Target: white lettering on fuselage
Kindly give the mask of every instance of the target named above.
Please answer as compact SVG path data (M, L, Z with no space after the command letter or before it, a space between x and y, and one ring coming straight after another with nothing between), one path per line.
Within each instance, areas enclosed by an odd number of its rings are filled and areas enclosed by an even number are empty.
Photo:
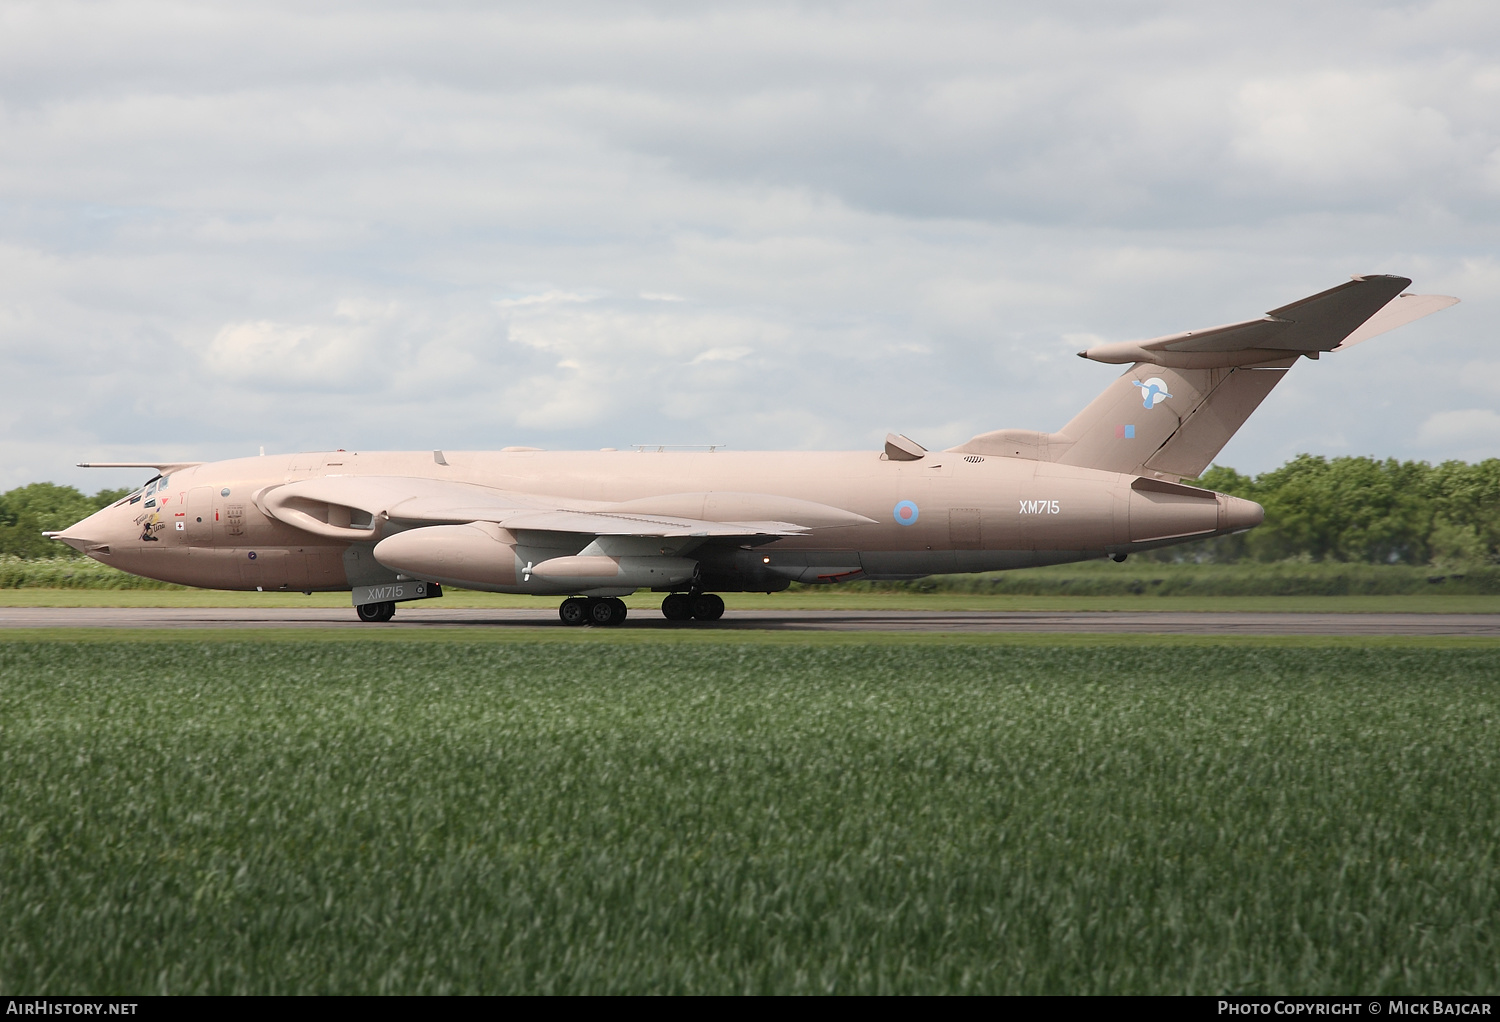
M1060 514L1060 502L1056 500L1020 500L1020 514Z

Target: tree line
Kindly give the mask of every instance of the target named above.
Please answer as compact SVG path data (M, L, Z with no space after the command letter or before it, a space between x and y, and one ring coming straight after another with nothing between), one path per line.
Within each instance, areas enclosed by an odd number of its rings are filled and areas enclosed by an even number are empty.
M44 557L81 556L65 545L48 539L40 534L44 531L60 531L131 493L129 488L102 490L89 497L74 487L43 482L26 485L0 494L0 554L30 559Z
M1250 532L1161 550L1149 555L1156 560L1214 562L1303 560L1458 567L1500 562L1500 457L1471 464L1452 460L1441 464L1362 457L1327 458L1303 454L1273 470L1251 477L1217 464L1195 481L1197 485L1257 501L1266 508L1266 522ZM0 553L22 557L75 556L69 548L43 538L42 530L61 530L127 494L128 489L102 490L91 497L70 486L36 483L0 494Z
M1197 481L1197 485L1257 501L1266 509L1265 523L1249 532L1162 551L1162 559L1225 562L1303 560L1458 567L1500 562L1500 457L1473 464L1451 460L1435 466L1424 462L1364 457L1327 458L1302 454L1278 468L1252 477L1216 464Z

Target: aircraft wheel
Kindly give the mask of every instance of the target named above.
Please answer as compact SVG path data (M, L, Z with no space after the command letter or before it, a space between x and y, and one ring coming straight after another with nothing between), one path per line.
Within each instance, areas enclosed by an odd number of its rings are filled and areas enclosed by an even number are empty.
M708 593L698 595L691 598L692 617L698 620L707 621L717 620L722 616L725 610L725 604L721 597L715 594Z
M670 621L685 621L692 619L692 600L687 594L672 594L665 597L661 607L663 616Z
M566 625L573 626L579 626L588 622L588 601L580 597L574 597L564 600L559 609L560 620Z
M363 605L356 608L356 613L359 620L363 622L385 622L391 620L395 611L395 602L383 602Z
M628 609L624 601L618 598L611 598L603 601L611 606L612 612L610 623L612 625L620 625L627 619Z
M615 619L616 611L612 601L607 599L591 599L587 609L589 622L596 625L607 626L616 623Z

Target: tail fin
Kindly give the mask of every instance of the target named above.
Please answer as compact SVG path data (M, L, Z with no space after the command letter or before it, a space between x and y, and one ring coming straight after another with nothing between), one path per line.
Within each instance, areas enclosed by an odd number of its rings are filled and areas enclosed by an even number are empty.
M1103 470L1176 479L1198 476L1300 357L1318 358L1323 352L1339 350L1458 302L1456 298L1403 294L1409 278L1368 275L1275 310L1258 319L1137 342L1100 345L1078 354L1096 361L1134 364L1058 433L1045 434L1024 430L1002 430L977 436L954 451L1034 459Z
M1051 460L1076 466L1178 479L1198 476L1282 378L1297 356L1264 366L1205 369L1171 369L1137 362L1060 431L1072 441Z

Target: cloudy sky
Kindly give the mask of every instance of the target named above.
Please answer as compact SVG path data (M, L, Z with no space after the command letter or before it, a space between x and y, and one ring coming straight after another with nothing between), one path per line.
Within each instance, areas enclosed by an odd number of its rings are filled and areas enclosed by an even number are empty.
M1399 273L1464 304L1338 356L1300 365L1218 459L1246 471L1266 470L1300 451L1437 459L1500 456L1500 4L1476 2L1144 2L763 4L647 3L4 3L0 15L0 488L45 478L97 488L141 475L73 470L76 460L206 459L295 450L724 443L736 448L876 448L889 429L936 448L1000 426L1056 429L1119 372L1073 356L1091 341L1135 339L1246 318L1366 272Z

